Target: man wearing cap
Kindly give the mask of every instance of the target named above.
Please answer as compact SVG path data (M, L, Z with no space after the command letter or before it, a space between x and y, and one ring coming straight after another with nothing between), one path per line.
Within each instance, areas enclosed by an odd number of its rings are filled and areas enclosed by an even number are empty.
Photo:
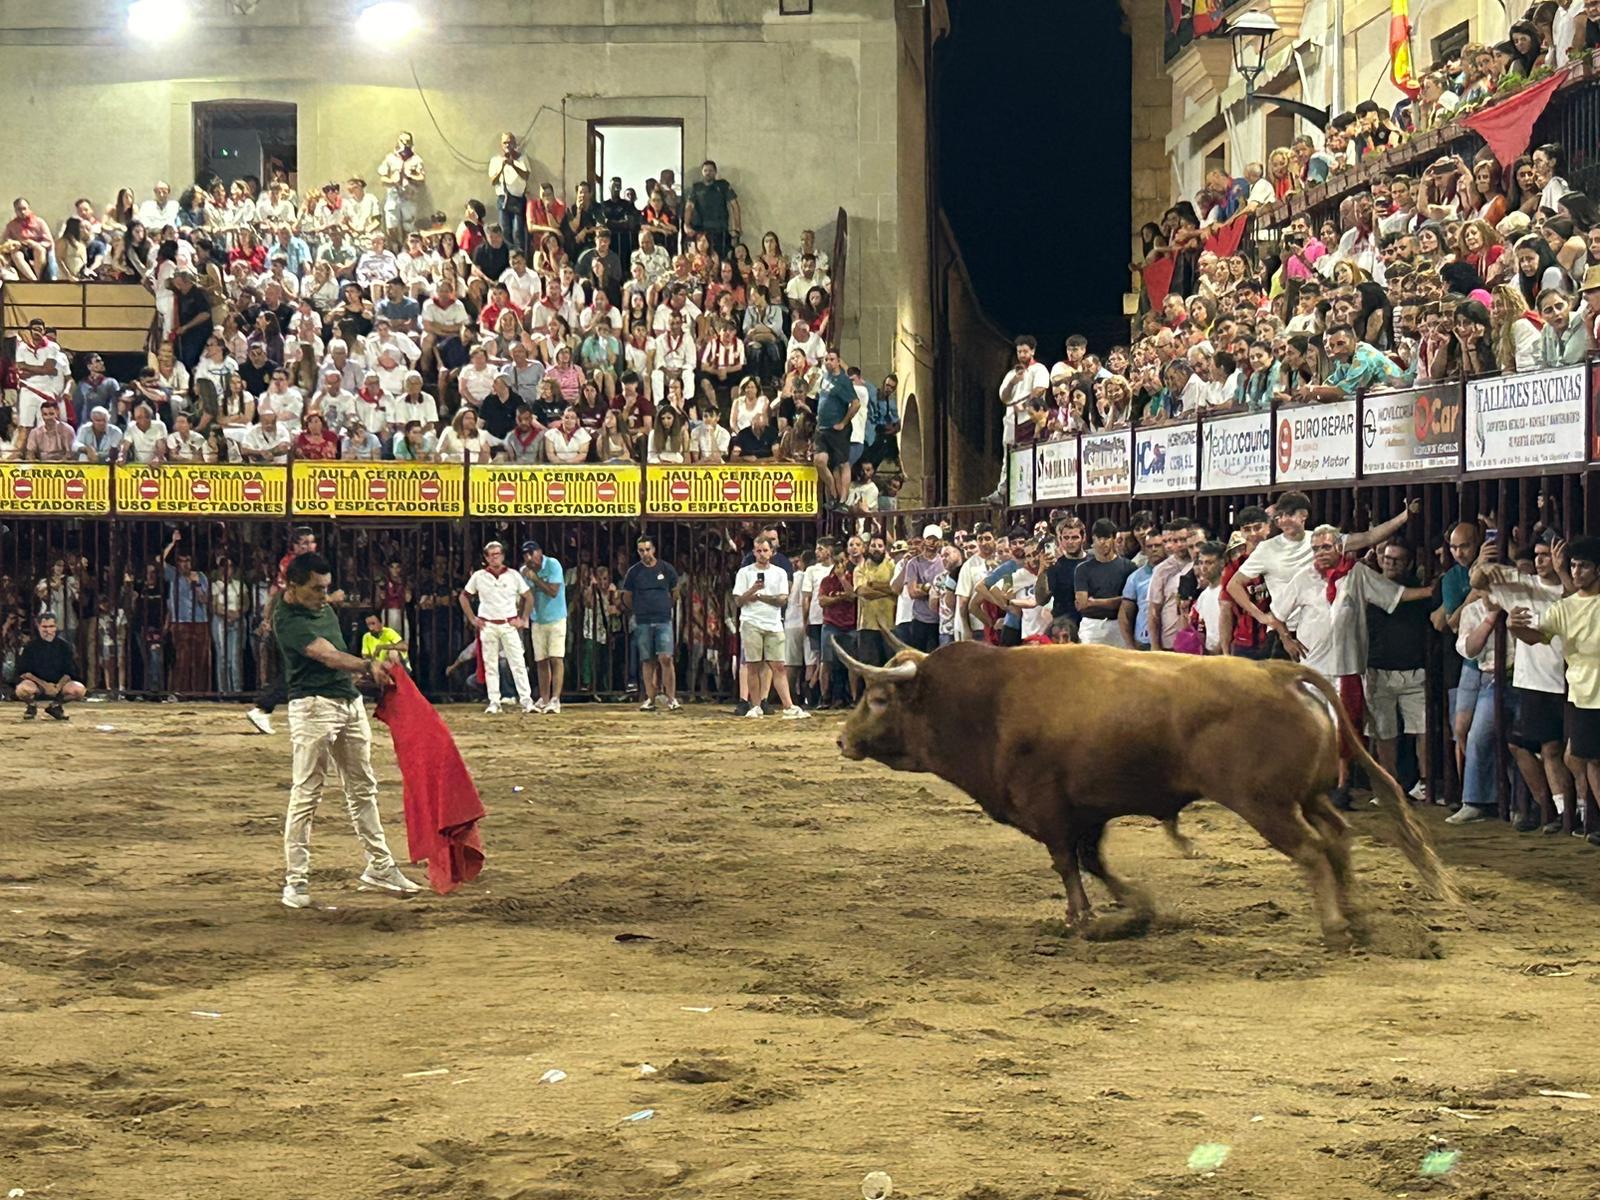
M912 617L908 627L907 644L928 653L938 648L938 627L939 615L932 602L932 586L945 567L938 551L944 535L941 525L930 523L923 528L921 552L905 560L896 575L896 590L912 598Z
M543 552L538 541L530 540L522 545L524 563L523 576L533 590L534 615L529 634L537 669L540 697L533 707L534 712L560 714L560 694L564 683L564 661L567 626L567 614L564 571L559 561Z
M542 711L532 700L522 642L517 631L526 626L531 597L528 585L522 575L506 566L503 545L493 540L484 547L484 566L472 574L459 597L461 609L477 630L481 647L488 701L486 714L497 715L502 711L500 665L502 654L507 657L519 702L524 713ZM479 605L474 613L470 597L476 597Z
M1580 285L1582 303L1579 314L1588 328L1590 346L1600 346L1600 261L1587 267ZM1595 233L1600 232L1600 225L1591 231L1591 245L1593 245Z

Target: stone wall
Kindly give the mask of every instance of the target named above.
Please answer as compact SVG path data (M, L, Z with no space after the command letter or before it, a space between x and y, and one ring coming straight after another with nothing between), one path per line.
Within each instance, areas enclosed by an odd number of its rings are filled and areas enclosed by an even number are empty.
M118 0L0 0L0 107L9 117L4 162L8 197L22 193L57 228L80 193L105 206L123 184L144 200L157 177L180 189L193 177L193 102L225 99L286 101L297 104L300 188L358 173L372 180L398 129L410 129L427 165L433 206L455 216L466 198L490 195L484 167L501 129L526 130L536 178L549 178L568 197L587 168L587 120L663 115L683 120L687 169L712 156L741 195L746 240L755 248L767 228L793 246L802 227L817 228L819 245L831 247L838 207L848 212L853 241L842 333L845 356L876 376L894 367L897 318L927 298L901 281L926 276L926 221L899 204L901 133L921 134L920 115L908 124L903 69L896 0L818 0L810 17L779 17L777 0L427 0L429 27L402 44L373 46L350 27L356 0L269 0L244 17L210 4L182 38L156 44L135 43L122 25L126 5ZM920 173L922 145L908 159Z

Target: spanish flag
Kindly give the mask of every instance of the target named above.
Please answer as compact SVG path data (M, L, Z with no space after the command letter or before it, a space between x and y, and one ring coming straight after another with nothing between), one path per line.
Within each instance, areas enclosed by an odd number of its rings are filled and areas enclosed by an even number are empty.
M1389 52L1391 63L1391 79L1397 88L1413 99L1419 94L1420 88L1413 76L1410 43L1412 29L1408 10L1409 0L1391 0L1391 19L1389 31Z
M1193 27L1196 36L1206 36L1218 29L1222 23L1220 11L1224 0L1193 0Z

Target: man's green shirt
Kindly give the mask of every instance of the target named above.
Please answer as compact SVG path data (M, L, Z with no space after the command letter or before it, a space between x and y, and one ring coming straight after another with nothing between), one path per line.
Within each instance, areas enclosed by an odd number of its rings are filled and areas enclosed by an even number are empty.
M280 649L289 699L318 696L341 700L357 699L359 694L349 672L329 667L305 655L306 648L319 638L325 639L341 652L348 652L334 607L327 605L315 612L303 606L280 600L273 612L273 630Z

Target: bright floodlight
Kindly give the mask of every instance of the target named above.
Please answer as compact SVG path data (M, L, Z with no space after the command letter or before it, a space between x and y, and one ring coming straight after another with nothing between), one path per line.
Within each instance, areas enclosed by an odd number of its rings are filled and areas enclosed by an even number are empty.
M173 36L187 24L189 17L188 0L135 0L129 5L127 18L129 32L135 36L148 39L159 39Z
M420 17L414 4L399 0L377 0L363 8L358 17L358 24L362 34L390 39L404 37L414 32L420 25Z

